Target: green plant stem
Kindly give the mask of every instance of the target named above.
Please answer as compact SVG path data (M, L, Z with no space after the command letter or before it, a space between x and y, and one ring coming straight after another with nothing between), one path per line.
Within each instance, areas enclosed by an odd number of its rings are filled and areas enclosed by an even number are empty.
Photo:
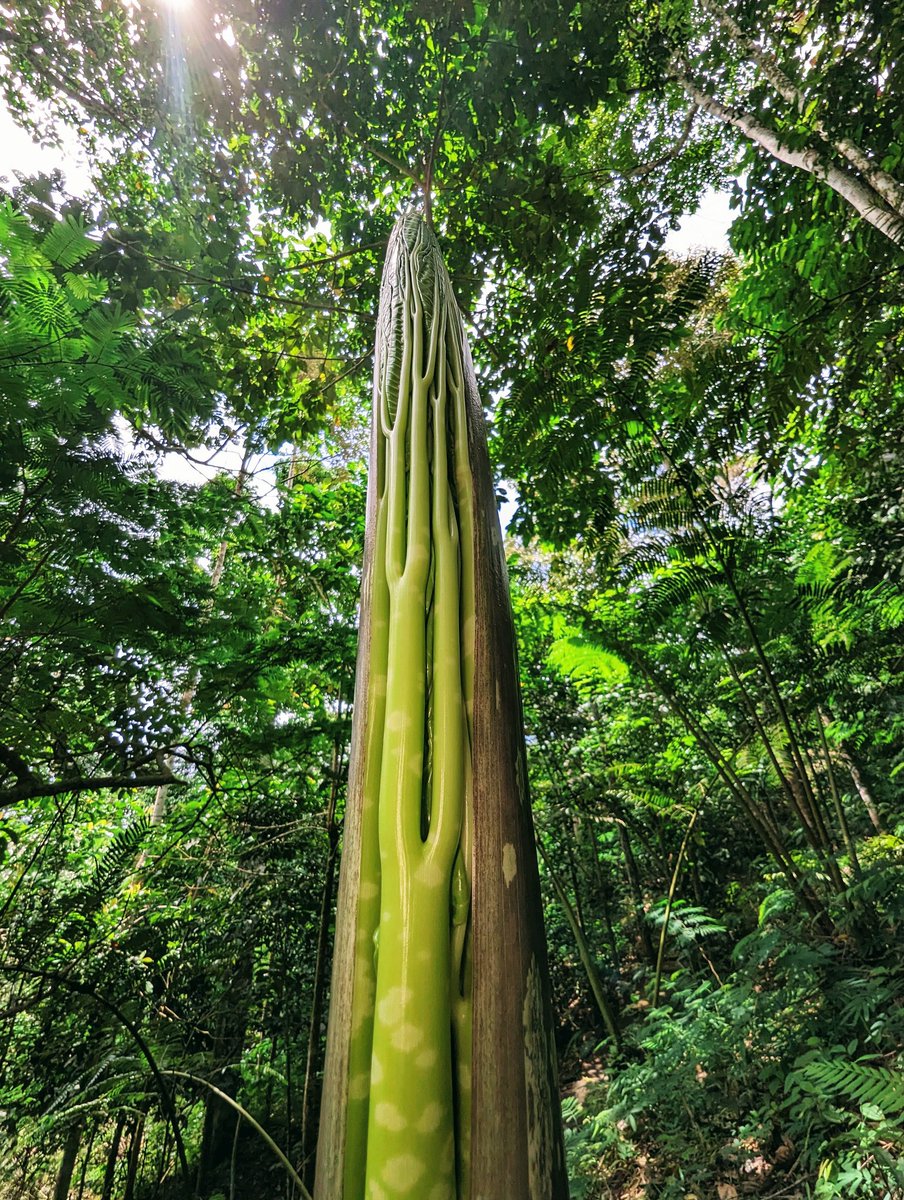
M757 711L755 704L743 682L730 655L724 647L720 647L723 659L741 698L743 704L758 734L781 787L784 792L790 806L796 814L807 839L817 855L822 857L823 849L809 817L798 802L796 795L780 763L768 733Z
M661 988L664 953L670 919L678 882L689 840L710 788L708 785L700 798L693 812L682 839L670 881L665 910L658 943L651 1008L658 1008Z
M862 878L862 872L854 843L838 789L830 752L821 716L817 713L815 724L819 733L821 748L826 768L832 800L842 839L848 854L852 870L856 879Z
M796 770L813 825L823 839L828 854L830 870L836 890L843 891L844 884L831 855L831 847L819 808L819 802L813 790L802 750L794 729L792 719L748 606L721 543L714 532L699 501L696 491L683 471L679 469L676 473L689 501L692 512L698 520L736 605L767 687L771 695L788 743L789 752ZM644 418L644 422L665 460L671 466L671 459L657 431Z
M599 1012L608 1033L617 1048L621 1047L621 1035L616 1016L610 1004L602 981L596 968L586 936L576 913L568 898L567 894L539 838L537 846L550 878L557 898L577 944L579 955Z
M313 1200L301 1178L295 1170L290 1161L275 1141L245 1108L225 1092L202 1077L191 1073L177 1070L164 1070L163 1074L173 1077L186 1079L205 1087L219 1099L230 1107L254 1129L273 1152L285 1169L290 1180L299 1190L304 1200Z
M638 655L622 647L621 651L663 698L668 706L685 725L710 760L731 794L735 796L747 814L753 827L785 875L793 891L798 894L810 914L825 932L830 933L833 927L823 905L804 879L783 843L779 831L759 812L752 796L700 724L680 702L670 687L663 683Z

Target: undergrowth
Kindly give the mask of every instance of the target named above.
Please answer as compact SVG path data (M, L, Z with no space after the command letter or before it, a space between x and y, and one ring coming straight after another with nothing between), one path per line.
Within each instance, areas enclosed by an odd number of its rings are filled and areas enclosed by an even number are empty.
M898 846L872 863L847 914L836 914L841 932L831 939L816 935L779 888L766 888L754 928L730 947L720 926L706 932L711 972L680 958L655 1010L643 996L633 1005L621 1056L612 1055L603 1082L588 1087L581 1099L567 1097L563 1107L573 1200L734 1200L745 1195L803 1200L901 1200L904 1195L904 971L895 945L904 910ZM678 944L692 945L687 920L679 926Z

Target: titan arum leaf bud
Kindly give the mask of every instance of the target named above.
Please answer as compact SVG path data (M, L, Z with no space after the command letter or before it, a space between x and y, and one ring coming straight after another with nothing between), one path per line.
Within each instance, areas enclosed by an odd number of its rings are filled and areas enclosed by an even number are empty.
M352 750L315 1192L315 1200L567 1200L537 865L525 779L523 732L506 567L476 383L461 319L436 238L420 214L402 216L389 239L378 316L366 543Z

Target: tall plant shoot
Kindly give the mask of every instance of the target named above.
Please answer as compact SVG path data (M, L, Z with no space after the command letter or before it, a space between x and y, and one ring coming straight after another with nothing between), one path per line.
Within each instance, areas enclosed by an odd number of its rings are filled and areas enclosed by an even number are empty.
M567 1196L559 1129L544 944L531 820L524 788L523 737L504 557L475 378L457 305L435 236L419 214L402 216L390 238L382 282L377 334L370 478L352 761L340 894L316 1190L317 1200L501 1200L527 1196L547 1200Z

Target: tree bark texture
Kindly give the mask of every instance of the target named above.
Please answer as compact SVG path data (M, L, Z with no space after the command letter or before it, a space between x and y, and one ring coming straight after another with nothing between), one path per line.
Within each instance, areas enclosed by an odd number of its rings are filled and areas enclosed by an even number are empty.
M58 1171L52 1200L67 1200L81 1140L82 1129L80 1124L75 1124L70 1127L64 1145L63 1152Z
M474 702L474 1022L473 1051L472 1200L567 1200L568 1188L563 1151L546 949L534 833L528 793L521 698L506 561L487 450L485 422L469 355L466 373L470 421L469 436L476 513L475 546L477 603Z

